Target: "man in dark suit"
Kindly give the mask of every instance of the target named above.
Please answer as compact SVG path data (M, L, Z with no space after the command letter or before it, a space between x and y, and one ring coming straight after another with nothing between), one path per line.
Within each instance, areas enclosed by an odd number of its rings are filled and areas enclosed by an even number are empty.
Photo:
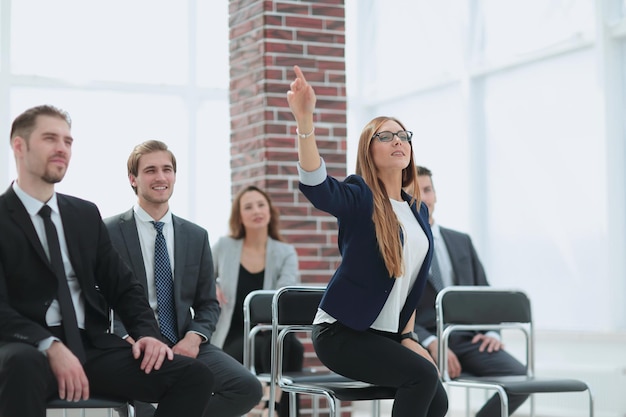
M432 173L428 168L417 166L421 200L429 207L429 220L434 240L434 254L428 281L418 304L415 329L421 343L437 362L438 342L436 335L435 299L438 291L448 285L483 286L488 285L484 269L470 238L467 234L442 227L435 223L433 215L437 199L432 180ZM451 336L448 353L448 365L451 378L456 378L463 372L480 376L507 375L526 375L526 367L504 350L498 332L456 332ZM480 417L500 417L500 404L496 394L482 408L476 415ZM509 413L512 413L526 400L527 396L509 395Z
M92 203L55 192L55 184L64 178L70 159L73 140L69 115L53 106L39 106L27 110L13 121L10 143L16 160L17 179L0 198L0 416L45 417L47 400L56 396L71 401L89 398L91 394L156 402L160 404L157 416L202 416L208 402L205 388L213 386L213 375L209 368L195 360L175 354L160 339L158 327L141 286L114 249L96 206ZM115 310L136 342L132 346L108 331L109 307Z
M132 269L142 284L154 313L158 318L164 341L170 345L175 353L197 359L206 364L215 374L215 385L211 397L211 387L206 387L204 395L211 398L205 415L212 417L233 417L245 414L261 400L262 388L257 378L237 361L209 342L221 312L216 295L213 261L206 230L193 223L172 214L168 203L174 189L177 167L175 157L164 142L152 140L137 145L130 154L127 165L130 184L138 198L137 203L132 209L105 220L114 246ZM163 297L159 273L160 269L155 262L159 256L157 252L159 235L157 224L165 241L166 250L163 255L169 259L167 282L172 286L169 301ZM151 405L135 403L137 417L151 416L154 412ZM132 342L132 338L121 323L115 322L114 332ZM172 299L174 305L169 314L171 323L163 322L166 310Z

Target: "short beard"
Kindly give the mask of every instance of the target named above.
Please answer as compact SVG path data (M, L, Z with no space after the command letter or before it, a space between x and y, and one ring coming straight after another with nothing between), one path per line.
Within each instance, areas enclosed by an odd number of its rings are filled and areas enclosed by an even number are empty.
M51 184L55 184L61 182L64 176L64 174L62 174L54 175L48 172L46 172L42 177L42 178L46 183Z

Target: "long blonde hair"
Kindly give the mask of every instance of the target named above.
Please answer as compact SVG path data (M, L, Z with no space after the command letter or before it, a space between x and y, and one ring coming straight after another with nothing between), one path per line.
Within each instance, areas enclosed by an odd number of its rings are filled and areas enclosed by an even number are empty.
M387 120L397 122L405 130L405 126L394 117L379 116L370 121L363 129L359 140L356 164L356 174L361 176L372 191L374 206L372 218L375 228L379 249L391 278L403 276L402 243L400 239L400 224L391 205L387 191L383 183L378 177L378 170L374 162L371 152L371 144L373 136ZM412 143L411 146L410 162L402 171L402 187L411 187L413 197L410 204L417 203L419 210L420 199L419 188L413 153Z

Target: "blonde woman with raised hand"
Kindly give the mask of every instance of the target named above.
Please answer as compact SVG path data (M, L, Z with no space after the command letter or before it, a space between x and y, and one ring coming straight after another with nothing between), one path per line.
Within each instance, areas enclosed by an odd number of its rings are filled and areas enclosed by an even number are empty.
M318 357L331 370L350 378L378 385L398 388L392 411L392 417L440 417L446 414L448 405L446 393L440 381L436 366L428 352L419 343L413 330L417 304L426 281L433 250L433 241L428 222L428 208L420 202L411 140L412 135L399 120L391 117L378 117L370 121L362 130L358 147L356 174L339 181L328 175L315 141L314 116L316 95L300 68L295 66L296 79L291 83L287 98L297 124L300 189L315 207L331 214L338 219L340 249L342 262L330 280L314 321L313 342ZM412 197L402 190L413 183Z

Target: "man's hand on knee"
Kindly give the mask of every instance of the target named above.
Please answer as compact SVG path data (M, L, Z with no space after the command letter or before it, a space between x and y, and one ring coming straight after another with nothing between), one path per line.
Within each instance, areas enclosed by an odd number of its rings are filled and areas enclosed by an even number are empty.
M89 398L89 383L81 363L75 355L61 342L54 341L46 352L53 373L57 379L58 387L58 394L61 399L74 402L82 399L85 400Z

